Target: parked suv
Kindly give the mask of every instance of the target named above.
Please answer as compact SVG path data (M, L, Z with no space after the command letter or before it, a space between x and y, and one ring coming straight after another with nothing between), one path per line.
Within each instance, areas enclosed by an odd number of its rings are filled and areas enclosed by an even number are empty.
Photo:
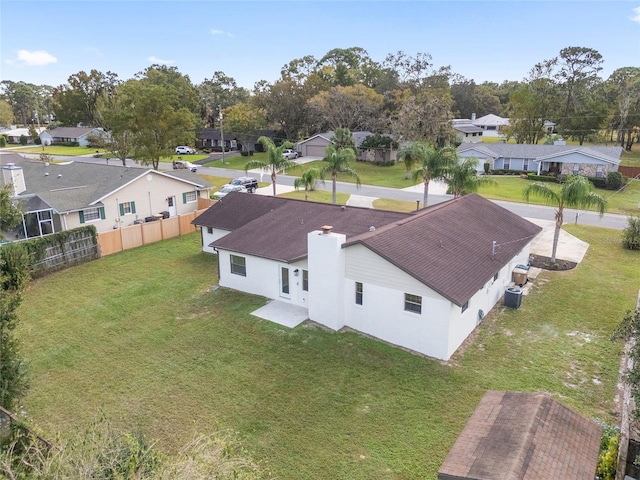
M186 146L177 146L175 149L175 153L180 155L181 154L195 154L196 150L190 147Z
M258 183L256 179L251 177L238 177L230 182L228 185L237 186L244 186L249 193L254 193L258 187Z

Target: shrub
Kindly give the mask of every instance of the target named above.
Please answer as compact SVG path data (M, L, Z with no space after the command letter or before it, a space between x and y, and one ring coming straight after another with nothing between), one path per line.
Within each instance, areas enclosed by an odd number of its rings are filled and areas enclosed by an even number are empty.
M375 160L372 162L371 163L377 166L391 166L395 165L395 162L393 160L379 159L377 160Z
M241 157L242 155L244 157L249 156L249 152L247 151L241 151Z
M596 188L605 189L607 183L607 179L603 177L588 177L588 179Z
M600 480L614 480L616 476L618 451L620 431L619 428L600 422L603 427L603 434L599 453L597 470L596 471L596 478Z
M503 169L495 169L490 172L494 175L518 175L525 174L528 172L519 170Z
M6 147L7 143L7 139L4 135L0 135L0 148L2 148Z
M490 164L489 162L485 162L483 165L484 171L485 174L489 174L490 168Z
M624 248L632 250L640 250L640 218L630 216L628 219L628 226L623 230L623 234L622 241Z
M34 140L34 143L37 145L41 145L42 141L41 141L40 137L36 137Z
M21 135L19 141L20 144L24 146L25 145L27 145L28 141L28 137L24 135Z
M613 172L609 172L607 176L606 183L606 190L619 190L623 186L624 182L624 178L620 172L615 171Z
M537 175L532 173L528 173L530 174L527 174L527 179L529 180L545 182L556 182L556 177L554 176Z

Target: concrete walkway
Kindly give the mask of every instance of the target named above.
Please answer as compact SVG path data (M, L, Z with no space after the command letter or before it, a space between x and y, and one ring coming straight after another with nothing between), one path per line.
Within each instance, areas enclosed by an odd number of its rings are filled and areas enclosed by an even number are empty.
M560 231L556 256L559 259L580 263L583 259L588 249L589 244L583 241L563 230ZM555 222L531 218L526 219L540 226L544 229L533 239L530 250L531 254L551 257L555 227Z

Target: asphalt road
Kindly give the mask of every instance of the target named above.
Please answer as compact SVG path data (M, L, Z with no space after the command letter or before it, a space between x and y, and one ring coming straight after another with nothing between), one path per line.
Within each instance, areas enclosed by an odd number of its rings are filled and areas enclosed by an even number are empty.
M405 201L411 202L422 201L423 197L422 193L410 192L392 188L363 185L358 189L354 183L338 182L338 192L343 193ZM604 214L601 218L597 213L571 209L565 209L564 216L564 222L622 230L627 226L627 216L615 214ZM555 221L555 207L503 201L493 201L498 205L523 217L537 219ZM234 177L246 175L244 171L233 170L225 168L205 167L201 165L198 170L199 173L216 176L229 177ZM82 162L105 164L106 158L80 157L68 157L65 159ZM277 177L277 184L292 186L296 177L280 173ZM439 195L429 194L429 206L451 199L452 195ZM319 182L316 188L322 190L331 191L332 186L331 181L323 183ZM139 165L129 159L127 166L134 168L147 168ZM171 163L163 163L160 168L171 169ZM269 174L264 174L263 181L269 181ZM110 159L110 165L119 161L115 159ZM219 158L222 154L212 155L213 158ZM38 157L38 155L24 155L27 156Z

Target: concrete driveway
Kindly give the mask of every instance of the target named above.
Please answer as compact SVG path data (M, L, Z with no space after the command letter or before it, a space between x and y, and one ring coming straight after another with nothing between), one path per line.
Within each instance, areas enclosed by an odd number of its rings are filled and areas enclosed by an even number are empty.
M580 263L588 250L589 244L583 241L563 230L560 232L556 256L559 259ZM526 219L544 228L533 240L531 244L531 254L535 254L550 257L552 252L555 221L550 221L531 218Z

